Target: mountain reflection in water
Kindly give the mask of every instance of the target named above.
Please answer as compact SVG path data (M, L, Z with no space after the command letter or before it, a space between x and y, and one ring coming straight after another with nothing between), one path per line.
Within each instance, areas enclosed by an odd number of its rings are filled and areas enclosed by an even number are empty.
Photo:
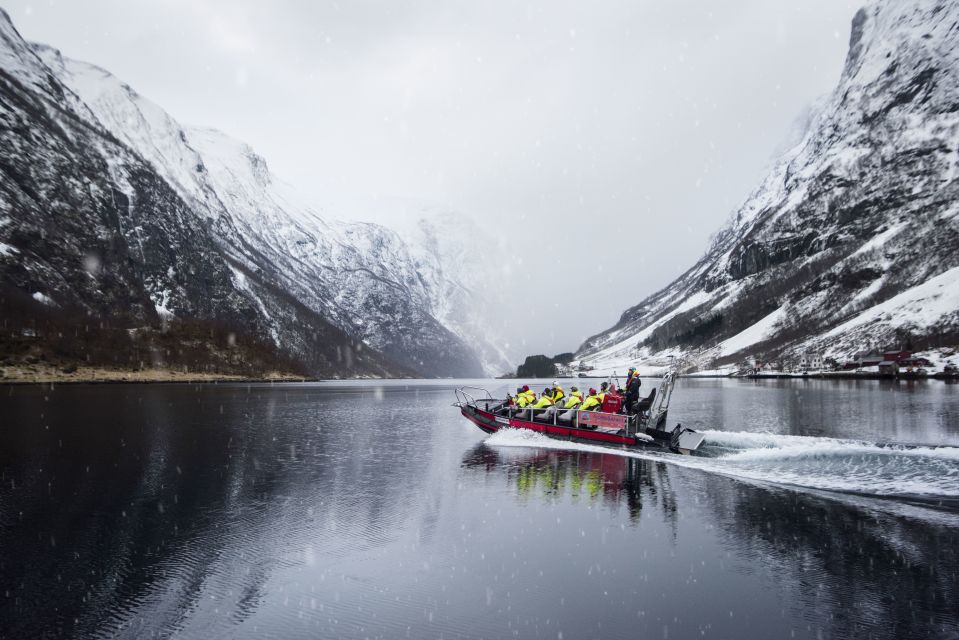
M269 637L620 638L653 637L946 638L957 631L958 515L946 508L890 512L880 500L745 481L674 463L599 452L531 446L499 446L452 412L449 384L397 382L314 385L97 386L8 388L0 396L0 638L67 637ZM705 414L710 392L705 386L683 394L698 404L674 409L716 427ZM731 412L733 394L717 407Z

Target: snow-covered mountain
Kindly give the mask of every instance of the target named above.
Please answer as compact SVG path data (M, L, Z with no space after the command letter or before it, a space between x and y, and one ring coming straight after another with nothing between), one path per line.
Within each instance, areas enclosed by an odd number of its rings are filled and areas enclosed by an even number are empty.
M676 281L626 311L614 327L588 339L578 350L577 359L600 369L622 369L630 363L664 364L666 355L676 355L692 366L731 363L752 355L789 358L808 351L840 358L862 349L911 344L917 348L959 343L959 0L879 0L861 9L853 19L849 52L838 86L813 112L802 136L778 161L765 179L714 238L704 257Z
M384 226L326 220L291 188L271 174L265 161L248 146L215 130L181 126L162 109L101 68L65 58L48 46L24 43L5 15L0 15L0 79L11 79L3 88L0 116L12 124L4 130L10 145L0 152L0 161L20 193L1 202L4 223L0 226L0 273L7 285L21 291L36 292L55 304L115 315L123 304L91 298L89 276L83 268L84 256L93 256L102 268L101 278L124 272L110 253L76 233L75 226L96 233L102 243L122 246L124 264L134 272L120 290L141 291L136 319L149 323L159 316L208 318L242 323L301 360L312 362L319 341L344 364L369 359L376 369L433 376L469 376L502 372L504 362L473 325L467 306L455 311L450 304L483 306L470 282L460 279L459 256L453 251L436 249L458 242L452 228L436 233L444 221L423 220L417 246ZM67 207L55 214L47 198L85 199L95 186L119 213L113 227L102 213ZM195 291L196 284L214 281L223 303L209 309L210 297ZM36 204L36 234L46 227L47 244L24 232L30 221L24 209ZM21 178L46 173L50 194L38 194ZM51 158L62 155L62 166L78 174L76 181L59 182ZM156 244L155 266L144 272L144 238ZM43 136L50 153L29 149L31 136ZM168 201L162 209L142 191L159 190ZM149 234L149 228L173 213L162 234ZM36 106L18 110L21 95ZM27 254L45 268L28 266ZM216 264L208 270L199 257ZM39 117L54 112L52 120Z
M502 236L495 236L462 214L440 210L427 209L412 228L399 229L410 248L415 265L431 295L431 311L434 316L472 346L488 375L501 375L516 368L503 336L507 333L501 313L507 300L497 268L506 261L507 249Z

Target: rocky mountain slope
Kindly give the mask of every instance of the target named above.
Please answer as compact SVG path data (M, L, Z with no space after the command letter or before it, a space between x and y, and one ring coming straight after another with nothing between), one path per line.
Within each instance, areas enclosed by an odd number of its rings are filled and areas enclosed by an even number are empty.
M690 366L704 367L739 361L750 355L789 359L808 350L839 358L862 349L910 345L918 349L959 342L959 2L955 0L884 0L867 4L853 19L848 56L837 88L817 106L800 141L783 155L765 179L714 238L704 257L673 283L626 311L614 327L588 339L576 354L588 366L623 369L630 362L664 363L667 355L678 356Z
M319 374L469 376L485 372L472 346L476 331L444 308L451 288L470 292L470 284L447 278L446 255L408 244L396 232L378 225L329 221L269 172L266 162L246 145L215 130L185 127L109 73L92 65L64 58L53 48L24 43L4 14L0 16L0 100L4 146L0 153L0 167L5 172L0 234L0 276L11 300L24 293L47 307L81 310L125 325L156 324L165 319L202 319L239 326ZM486 366L495 371L502 365L481 348Z

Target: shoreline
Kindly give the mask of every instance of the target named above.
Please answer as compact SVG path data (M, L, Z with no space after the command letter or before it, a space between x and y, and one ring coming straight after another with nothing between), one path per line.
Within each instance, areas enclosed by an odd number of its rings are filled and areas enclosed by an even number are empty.
M69 373L58 367L45 367L28 369L21 367L0 367L0 386L30 385L77 384L145 384L149 383L176 384L220 383L314 382L322 379L302 376L279 372L270 372L263 375L253 376L219 373L188 372L164 369L127 370L121 369L105 369L93 367L80 367Z
M115 379L38 379L0 380L0 387L8 386L53 385L107 385L130 384L142 385L151 384L214 384L237 383L284 383L321 382L327 380L316 378L241 378L211 377L209 378L195 378L177 379L173 378L137 379L130 378L126 379L119 378Z
M41 370L6 367L0 367L0 386L57 385L157 384L209 384L242 383L254 384L277 383L307 383L331 381L400 380L409 378L371 378L363 377L325 378L296 375L280 372L270 372L264 375L246 376L233 374L188 372L163 369L130 370L81 367L69 374L58 368L50 367ZM744 375L702 374L680 374L676 378L695 379L771 380L881 380L901 382L910 382L930 380L949 382L959 381L959 377L938 373L925 376L894 376L866 373L831 372L810 374L789 374L781 373ZM602 377L575 378L558 376L557 379L585 382L606 379Z
M677 376L681 378L698 379L728 379L751 380L794 379L839 380L879 380L913 382L913 381L934 380L942 381L959 380L959 376L937 373L924 376L896 375L885 375L874 373L856 373L832 372L830 373L800 374L768 374L734 375L709 374L705 375L688 374Z

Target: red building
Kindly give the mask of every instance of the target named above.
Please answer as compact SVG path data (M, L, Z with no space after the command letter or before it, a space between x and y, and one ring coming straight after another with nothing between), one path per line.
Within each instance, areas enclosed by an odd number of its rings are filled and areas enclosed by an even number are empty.
M881 354L864 354L856 357L856 359L848 362L843 366L844 369L849 370L861 367L868 367L891 363L896 364L899 369L926 367L932 366L931 362L924 358L914 358L911 351L897 350L899 351L888 351Z
M933 365L927 358L914 358L911 351L891 351L884 353L884 360L896 362L900 368L909 368L928 367Z

